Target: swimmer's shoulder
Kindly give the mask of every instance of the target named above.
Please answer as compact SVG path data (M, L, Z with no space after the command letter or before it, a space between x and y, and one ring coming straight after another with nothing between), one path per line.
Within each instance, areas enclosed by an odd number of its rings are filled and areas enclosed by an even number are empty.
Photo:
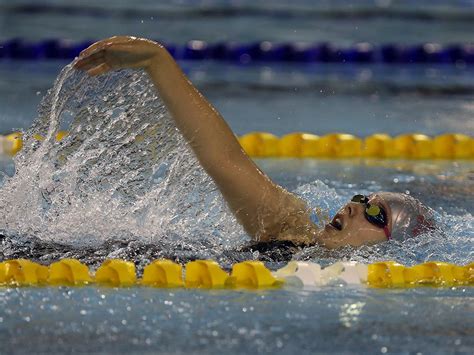
M294 245L302 247L305 246L310 246L318 244L317 240L318 232L319 234L318 220L316 216L313 212L307 212L299 215L294 218L290 218L283 224L284 228L280 232L275 239L279 241L288 241L293 243Z

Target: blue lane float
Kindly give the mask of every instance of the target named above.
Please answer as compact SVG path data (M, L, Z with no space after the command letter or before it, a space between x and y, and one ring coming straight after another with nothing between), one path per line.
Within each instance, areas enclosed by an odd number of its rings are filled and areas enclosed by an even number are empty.
M257 41L248 43L228 42L209 43L198 40L194 40L181 45L164 42L168 50L176 59L201 61L206 60L224 61L245 64L253 62L287 62L310 63L369 63L400 64L453 64L470 65L474 64L474 44L452 44L442 45L435 43L428 43L413 45L390 44L374 45L367 43L357 43L347 47L341 47L328 43L309 43L305 42L281 43L266 41ZM89 40L75 42L62 39L48 39L37 42L16 38L0 43L0 60L50 60L65 59L70 60L77 56L80 52L95 41Z
M78 56L81 51L91 45L94 41L89 41L75 42L67 40L49 39L38 42L31 42L20 39L11 39L0 43L0 59L21 60L38 60L63 59L70 60Z
M329 6L315 2L306 2L308 6L295 6L290 3L281 2L280 6L269 6L262 2L261 4L244 1L234 2L201 2L201 6L195 7L184 6L178 3L174 6L159 7L151 6L120 6L108 7L98 2L85 4L80 2L65 2L61 4L51 1L25 3L25 0L18 3L12 1L2 4L2 12L15 15L51 15L72 17L77 16L85 16L99 18L161 18L165 17L176 19L203 18L226 18L239 16L254 17L277 18L287 17L306 19L357 19L361 20L380 19L398 19L414 21L470 22L474 20L474 15L470 9L470 0L453 1L448 5L437 6L437 0L428 6L418 6L409 2L389 1L383 6L369 6L367 1L351 6L344 6L335 2Z

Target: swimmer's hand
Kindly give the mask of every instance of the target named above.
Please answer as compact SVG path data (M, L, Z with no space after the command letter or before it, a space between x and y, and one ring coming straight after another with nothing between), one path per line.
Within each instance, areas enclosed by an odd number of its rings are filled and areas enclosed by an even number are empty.
M89 75L94 76L101 75L113 70L128 68L143 69L147 70L157 58L165 49L162 45L156 42L146 39L129 36L115 36L95 43L81 52L74 66L76 69L86 71Z

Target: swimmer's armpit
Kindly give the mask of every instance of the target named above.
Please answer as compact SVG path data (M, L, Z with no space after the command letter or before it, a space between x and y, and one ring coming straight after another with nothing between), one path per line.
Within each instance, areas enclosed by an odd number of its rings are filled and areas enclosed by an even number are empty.
M297 239L303 240L303 237L296 238L293 229L300 228L292 223L303 223L299 220L286 218L293 215L304 216L304 220L310 221L305 202L271 181L269 177L260 170L243 150L234 134L221 115L193 85L188 79L171 56L162 45L149 40L132 37L123 36L110 38L96 43L81 53L75 65L77 69L86 71L91 75L100 75L112 70L124 68L141 68L146 70L180 131L193 150L204 169L213 178L234 214L249 234L255 239L268 240L272 238L283 240L287 236L290 240Z

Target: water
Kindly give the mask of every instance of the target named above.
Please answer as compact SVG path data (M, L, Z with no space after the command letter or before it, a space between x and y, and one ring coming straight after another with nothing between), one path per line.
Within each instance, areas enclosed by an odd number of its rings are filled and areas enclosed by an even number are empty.
M308 65L265 65L245 66L208 62L180 62L190 79L219 110L236 134L245 134L252 130L265 131L280 135L299 130L321 134L339 131L364 136L380 132L386 132L394 135L409 132L421 132L432 135L448 132L463 132L474 135L474 124L471 118L474 113L474 70L470 68L459 68L452 66L398 66L332 65L328 64ZM16 129L27 129L37 115L37 107L66 62L0 62L0 74L3 79L0 83L0 116L2 134Z
M201 170L145 77L139 72L122 72L94 80L66 69L37 112L37 106L66 62L4 62L0 63L0 118L2 134L18 128L26 131L27 147L16 161L17 172L9 159L0 160L1 170L5 172L0 193L1 260L23 257L47 264L64 257L76 257L94 269L106 258L121 258L135 261L139 274L148 261L165 256L183 263L196 258L214 258L226 269L239 260L261 259L272 269L282 266L285 256L240 250L250 242L229 212L212 182ZM85 288L0 288L0 353L55 353L76 352L99 353L328 353L473 353L473 288L383 290L332 286L314 290L234 291ZM452 131L474 134L472 69L454 66L413 66L315 65L303 66L281 65L236 66L217 63L181 63L192 80L219 109L237 134L263 129L279 135L298 130L322 134L338 130L362 136L382 131L393 135L413 131L436 134ZM309 2L278 2L270 11L263 2L206 1L204 10L183 2L138 1L132 7L123 0L107 6L90 1L76 5L54 0L41 3L50 7L37 12L16 6L30 1L11 1L0 8L1 39L19 36L32 40L49 37L96 38L124 32L181 43L194 38L209 40L329 40L341 46L358 41L416 43L426 41L446 43L471 41L472 1L422 3L417 1ZM268 159L256 162L274 181L305 198L311 206L321 205L332 213L355 193L383 190L408 192L433 208L445 233L423 236L403 244L389 243L357 250L347 249L328 253L316 247L301 249L292 258L326 264L339 260L373 261L393 259L409 265L429 260L441 260L461 264L473 261L474 163L467 161L404 161ZM61 128L73 131L61 144L53 141L54 132ZM35 132L49 138L39 143L30 138ZM84 10L103 11L100 17Z
M92 38L101 38L123 33L152 38L159 38L173 42L183 42L192 39L211 41L227 40L240 41L265 40L288 41L327 41L346 45L356 42L399 42L412 44L426 42L450 43L473 41L468 28L474 17L472 0L446 2L442 1L432 1L428 4L424 1L367 0L354 2L346 0L338 1L322 1L300 0L289 3L285 1L272 1L271 6L265 0L255 1L246 0L232 1L225 0L197 1L158 1L140 0L131 4L127 1L116 1L103 4L93 1L82 1L76 4L62 1L43 1L40 6L31 0L13 0L3 6L0 20L4 25L0 34L0 40L17 36L34 40L55 37L82 40Z
M374 290L362 288L328 287L313 291L272 291L266 292L157 290L153 289L53 288L0 290L0 339L4 353L62 353L69 352L92 353L131 353L216 354L224 352L231 354L266 353L288 354L301 353L337 353L470 354L473 347L474 320L472 316L474 288L444 289Z

